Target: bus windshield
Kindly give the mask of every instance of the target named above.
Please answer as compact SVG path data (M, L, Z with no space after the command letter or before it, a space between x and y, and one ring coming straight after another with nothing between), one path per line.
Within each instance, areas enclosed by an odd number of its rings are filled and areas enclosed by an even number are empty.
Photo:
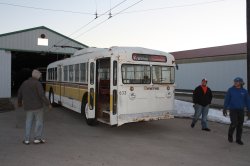
M174 67L164 66L152 66L152 74L153 80L151 81L155 84L163 84L168 83L173 84L174 82Z
M129 64L126 64L122 65L122 80L124 84L150 84L151 82L151 76L150 65L139 65Z

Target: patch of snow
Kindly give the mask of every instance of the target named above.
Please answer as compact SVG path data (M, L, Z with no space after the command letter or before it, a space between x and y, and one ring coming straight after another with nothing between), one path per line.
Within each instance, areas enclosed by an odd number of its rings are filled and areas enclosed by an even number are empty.
M175 100L175 110L174 116L179 117L185 117L192 118L194 114L194 112L193 103L177 100ZM209 111L208 116L208 120L211 121L217 122L225 124L230 124L230 120L229 116L223 116L222 110L221 110L210 108ZM250 127L250 120L247 120L247 118L245 118L244 126L246 126Z

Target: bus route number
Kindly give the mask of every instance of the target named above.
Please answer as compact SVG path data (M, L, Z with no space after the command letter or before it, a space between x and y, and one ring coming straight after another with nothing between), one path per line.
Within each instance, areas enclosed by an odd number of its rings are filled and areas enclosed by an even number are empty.
M119 91L119 95L126 95L126 91Z

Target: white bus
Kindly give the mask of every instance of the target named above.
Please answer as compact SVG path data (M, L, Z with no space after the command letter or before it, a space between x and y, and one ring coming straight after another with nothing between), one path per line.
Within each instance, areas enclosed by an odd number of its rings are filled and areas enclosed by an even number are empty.
M111 125L115 125L119 126L125 123L173 118L174 105L175 77L175 60L172 55L164 52L144 48L134 47L112 47L110 48L88 48L78 51L69 58L51 63L47 68L47 75L46 94L51 103L55 103L61 105L79 113L82 113L86 120L87 124L92 125L99 121Z

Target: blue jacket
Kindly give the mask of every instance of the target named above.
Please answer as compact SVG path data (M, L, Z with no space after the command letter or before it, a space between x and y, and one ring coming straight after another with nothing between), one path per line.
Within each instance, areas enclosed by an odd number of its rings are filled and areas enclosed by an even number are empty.
M247 110L250 111L249 106L249 102L250 100L247 90L243 88L237 88L234 86L230 88L229 88L226 95L224 103L224 109L233 110L244 110L245 107L247 107Z

